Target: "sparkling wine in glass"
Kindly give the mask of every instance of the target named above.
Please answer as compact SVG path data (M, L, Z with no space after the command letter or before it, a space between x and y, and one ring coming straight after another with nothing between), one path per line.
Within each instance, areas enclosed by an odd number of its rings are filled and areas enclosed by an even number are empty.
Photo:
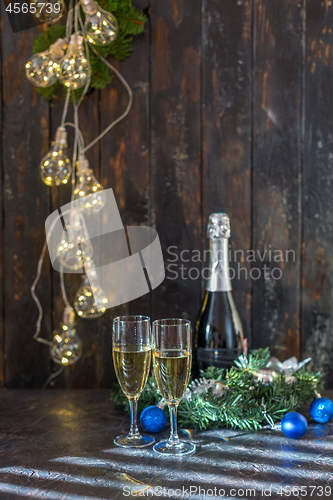
M157 452L168 455L183 455L191 453L195 451L195 445L190 441L184 441L180 440L177 432L177 408L183 396L189 381L192 357L191 352L191 325L190 321L181 319L162 319L153 322L153 364L155 377L159 390L169 406L170 422L170 435L168 440L155 444L154 449Z
M154 443L155 439L151 436L147 435L141 435L137 426L137 403L141 393L147 381L149 373L151 361L151 341L150 318L145 316L124 316L113 319L113 335L112 339L113 355L113 359L116 375L121 388L128 399L131 413L131 424L129 433L126 435L121 435L115 438L114 442L117 446L126 447L134 447L139 448L148 446Z

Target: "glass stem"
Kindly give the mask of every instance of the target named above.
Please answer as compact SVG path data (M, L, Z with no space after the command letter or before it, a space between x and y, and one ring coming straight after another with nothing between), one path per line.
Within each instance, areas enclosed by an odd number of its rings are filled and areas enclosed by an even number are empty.
M137 424L137 410L138 398L128 398L130 407L131 417L131 421L130 430L128 436L128 438L139 438L141 437Z
M177 407L178 405L174 403L169 403L170 428L170 435L168 440L167 445L171 447L180 446L181 443L178 435L177 428Z

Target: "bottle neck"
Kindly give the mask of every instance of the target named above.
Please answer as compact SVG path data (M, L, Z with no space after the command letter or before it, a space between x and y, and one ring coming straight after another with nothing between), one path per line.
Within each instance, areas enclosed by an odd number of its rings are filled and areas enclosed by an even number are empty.
M207 284L207 290L212 292L219 291L231 291L232 288L229 270L228 247L228 243L230 239L222 237L220 238L216 238L210 239L210 277Z

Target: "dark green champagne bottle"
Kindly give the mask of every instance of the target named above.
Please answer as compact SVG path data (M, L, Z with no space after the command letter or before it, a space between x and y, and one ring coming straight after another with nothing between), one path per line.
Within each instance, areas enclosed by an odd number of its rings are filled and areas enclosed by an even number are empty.
M203 302L195 325L194 340L194 360L193 375L198 377L199 371L211 366L223 368L230 368L235 360L243 353L243 331L239 316L233 299L231 282L229 270L228 247L230 235L230 220L226 213L215 213L210 215L207 230L207 235L210 241L210 273Z

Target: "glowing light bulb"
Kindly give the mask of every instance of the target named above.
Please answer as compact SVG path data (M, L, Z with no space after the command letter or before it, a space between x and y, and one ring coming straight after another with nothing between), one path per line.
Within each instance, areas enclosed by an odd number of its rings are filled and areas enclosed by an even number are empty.
M94 319L100 317L106 311L108 300L105 293L100 286L96 272L92 263L90 265L89 279L86 274L82 276L82 282L80 288L77 290L74 301L74 309L80 317L87 319Z
M57 249L57 259L63 266L69 270L76 271L83 268L81 267L90 261L93 255L93 248L89 238L89 236L83 217L81 213L73 210L70 215L70 221L62 235L60 242Z
M51 148L47 154L42 160L40 164L41 173L41 177L44 183L49 186L58 186L62 184L67 184L71 173L71 165L70 161L64 152L67 147L67 133L64 127L59 127L57 130L55 140Z
M89 164L86 158L81 155L77 163L77 168L80 173L79 180L74 192L74 199L79 200L79 205L80 209L87 211L90 213L97 213L102 209L105 204L105 193L103 192L104 188L99 184L93 173L93 170L88 168Z
M31 57L25 66L26 70L26 77L34 86L43 88L48 87L54 84L59 76L60 70L60 61L64 54L65 41L59 38L55 43L51 45L49 49L43 52L38 53Z
M76 34L72 34L71 37L66 55L63 58L60 65L60 74L59 79L64 86L69 89L77 89L86 85L89 77L89 66L84 51L82 43L83 43L83 37Z
M52 24L56 22L61 19L66 12L66 8L64 4L63 0L47 0L47 3L42 3L38 0L32 0L30 3L30 11L37 20L41 23L45 23ZM33 13L31 7L34 6L35 10Z
M82 7L86 16L85 25L86 40L91 43L98 46L101 46L109 44L116 39L118 32L118 24L114 15L102 9L95 0L81 0Z
M75 312L72 307L67 307L64 309L63 320L58 329L54 335L52 345L50 348L50 357L57 363L64 366L68 366L77 362L82 357L82 344L76 332Z

